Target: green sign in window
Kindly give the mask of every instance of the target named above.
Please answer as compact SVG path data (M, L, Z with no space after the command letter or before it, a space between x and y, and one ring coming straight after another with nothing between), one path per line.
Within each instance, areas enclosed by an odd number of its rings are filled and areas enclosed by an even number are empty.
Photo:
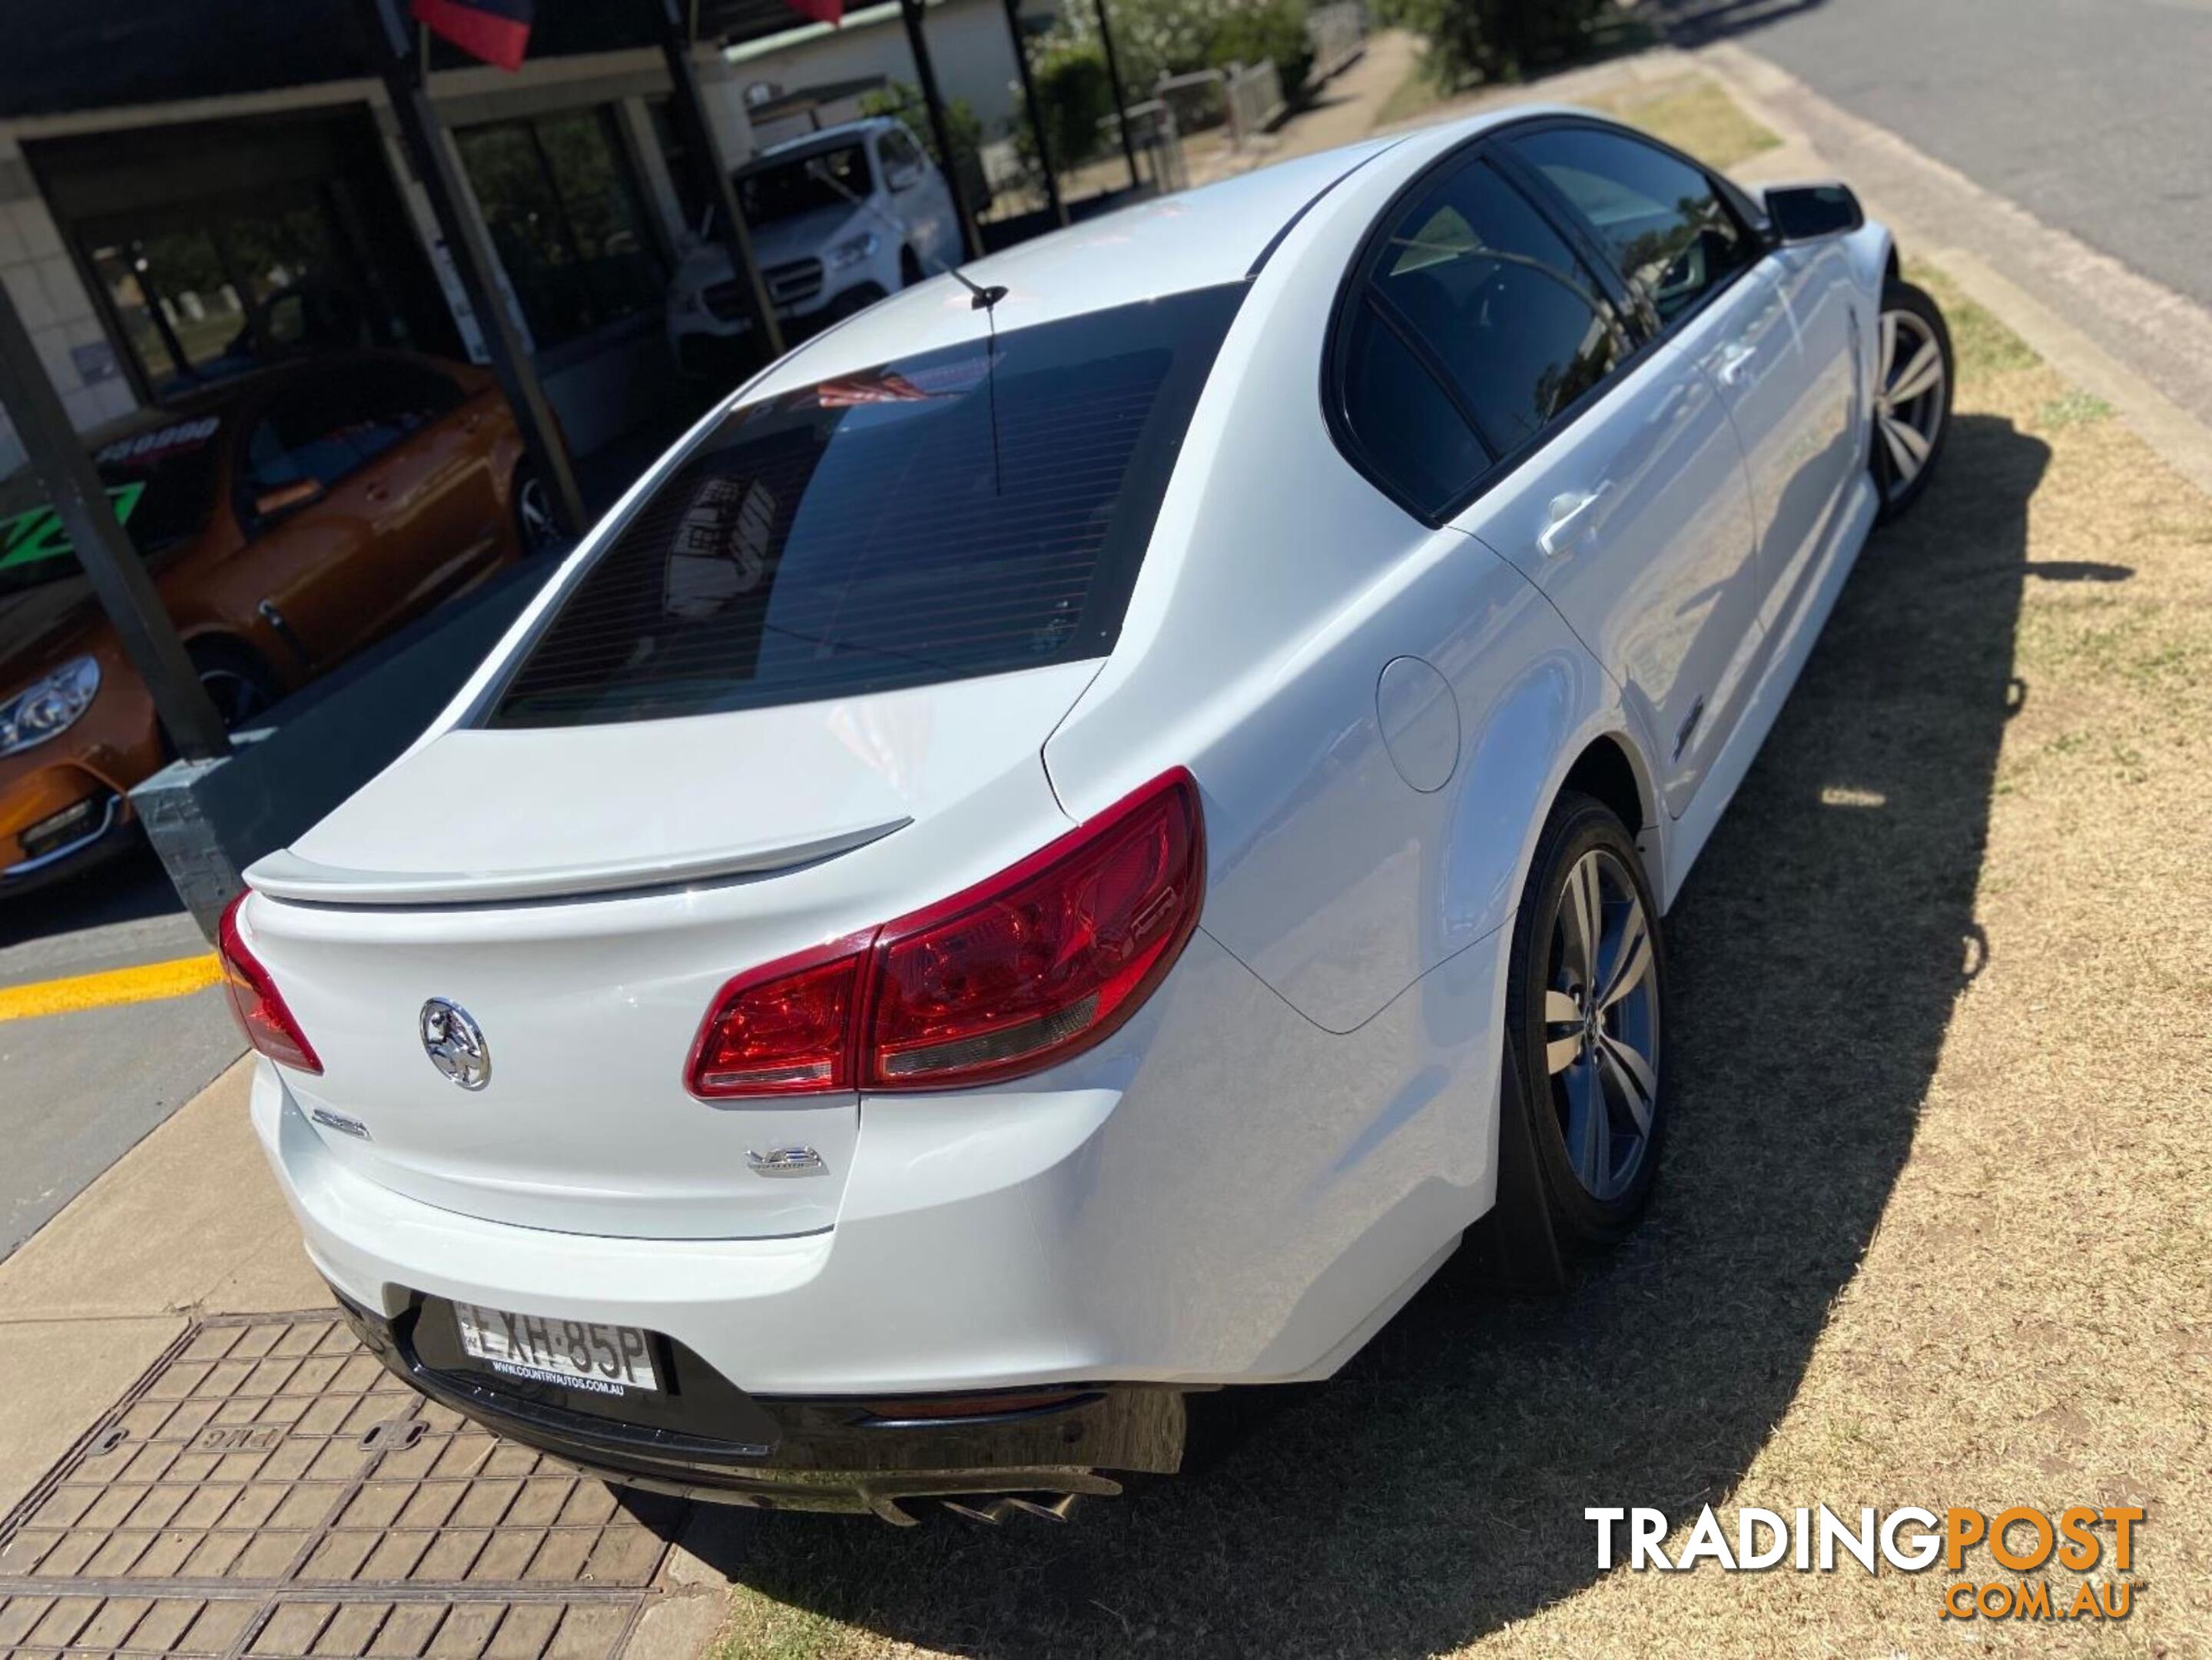
M0 522L0 572L72 554L74 549L55 510L49 504L40 504ZM118 521L127 525L146 489L146 482L139 480L107 487L110 502Z

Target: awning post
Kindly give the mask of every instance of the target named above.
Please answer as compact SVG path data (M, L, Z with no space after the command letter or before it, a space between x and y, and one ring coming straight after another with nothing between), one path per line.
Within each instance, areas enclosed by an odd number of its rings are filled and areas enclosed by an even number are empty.
M1050 212L1059 226L1065 228L1070 222L1054 172L1047 128L1036 92L1020 15L1020 0L1003 0L1024 101L1033 135Z
M1128 105L1109 21L1106 0L1095 0L1095 9L1112 95L1114 99L1117 130L1128 169L1133 190L1141 188L1142 184L1134 141L1127 117Z
M0 284L0 399L87 577L131 663L150 693L158 717L179 753L190 760L212 760L229 754L229 745L222 721L200 682L155 586L117 516L96 470L51 381L6 288Z
M514 416L531 465L544 483L556 518L570 537L580 538L589 523L558 425L497 280L498 262L487 228L460 174L456 158L422 81L414 35L394 0L358 0L363 22L401 137L444 237L497 379Z
M916 72L918 86L939 161L954 201L966 260L980 259L984 251L973 207L962 179L941 92L924 32L924 0L900 0L902 17Z
M689 157L720 226L720 238L747 298L754 324L767 346L769 360L781 356L786 345L779 320L753 251L749 228L743 217L735 185L704 105L691 56L690 27L677 0L647 0L659 14L657 32L672 84L672 108Z

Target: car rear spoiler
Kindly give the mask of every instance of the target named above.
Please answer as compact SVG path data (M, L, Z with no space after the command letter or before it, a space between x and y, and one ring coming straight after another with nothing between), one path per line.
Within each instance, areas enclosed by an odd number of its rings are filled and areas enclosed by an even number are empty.
M366 907L454 905L583 898L785 872L853 851L902 829L913 820L902 818L787 844L756 846L584 865L495 871L377 871L327 865L284 848L266 855L246 871L246 882L256 891L278 899L325 905Z

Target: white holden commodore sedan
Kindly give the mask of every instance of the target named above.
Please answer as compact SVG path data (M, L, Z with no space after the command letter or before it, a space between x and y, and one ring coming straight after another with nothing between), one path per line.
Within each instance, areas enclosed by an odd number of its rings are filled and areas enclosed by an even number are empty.
M316 1262L382 1359L428 1397L616 1480L768 1505L908 1513L925 1496L1004 1514L1178 1468L1194 1397L1224 1386L1320 1379L1337 1370L1469 1236L1536 1278L1620 1239L1648 1204L1668 1113L1666 912L1799 672L1872 525L1923 488L1944 439L1952 368L1943 320L1840 185L1747 192L1624 126L1545 108L1312 156L1091 222L909 289L783 358L699 424L586 538L430 733L298 843L256 864L222 932L234 1000L260 1061L252 1113Z

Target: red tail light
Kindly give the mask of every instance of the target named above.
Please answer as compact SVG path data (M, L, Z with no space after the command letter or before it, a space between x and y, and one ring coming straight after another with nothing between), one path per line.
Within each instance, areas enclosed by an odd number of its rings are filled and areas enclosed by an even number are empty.
M726 986L694 1049L689 1075L690 1087L698 1095L712 1097L843 1091L854 1086L852 1036L867 935L768 965Z
M876 944L861 1082L863 1089L938 1088L971 1084L1036 1069L1097 1042L1121 1025L1164 976L1196 924L1203 880L1202 832L1194 782L1178 769L1008 871L968 891L888 925Z
M248 895L241 893L226 908L218 925L218 949L232 1010L247 1042L257 1051L280 1063L311 1073L320 1074L323 1067L313 1048L294 1018L265 968L244 945L236 918Z
M1037 1072L1103 1040L1130 1017L1166 975L1196 925L1204 891L1203 828L1195 781L1178 768L1000 875L875 932L773 964L731 982L718 997L694 1049L687 1081L702 1097L946 1089Z

